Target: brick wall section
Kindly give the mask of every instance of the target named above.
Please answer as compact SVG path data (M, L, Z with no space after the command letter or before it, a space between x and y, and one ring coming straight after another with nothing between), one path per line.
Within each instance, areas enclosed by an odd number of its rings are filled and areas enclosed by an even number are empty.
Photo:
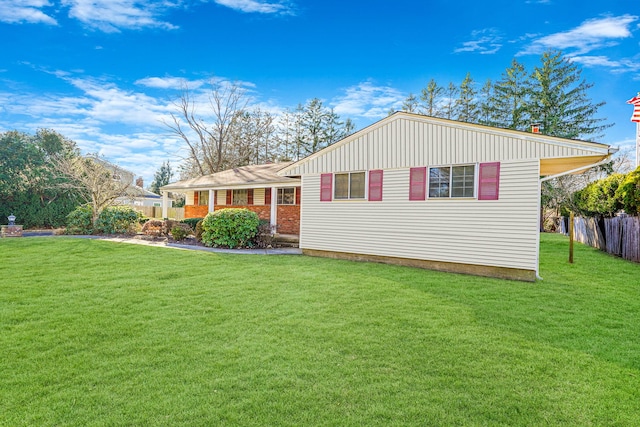
M283 234L292 234L299 235L300 231L300 205L279 205L277 208L278 227L277 232Z
M185 205L184 209L186 210L184 214L185 218L203 218L207 215L208 211L208 206L204 205Z
M277 208L278 227L277 232L283 234L293 234L298 235L300 230L300 205L279 205ZM215 208L216 211L227 208L244 208L257 213L260 219L270 221L270 205L231 206L223 205L216 205ZM208 206L185 205L185 218L201 218L206 216L208 212Z

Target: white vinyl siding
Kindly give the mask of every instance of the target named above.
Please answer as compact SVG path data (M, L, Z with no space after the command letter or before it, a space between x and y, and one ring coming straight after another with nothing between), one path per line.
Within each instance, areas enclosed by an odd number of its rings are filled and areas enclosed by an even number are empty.
M384 170L383 201L375 203L352 204L320 202L320 175L305 175L303 179L300 248L352 253L523 269L537 271L539 175L539 160L502 162L500 173L500 198L496 201L482 201L474 199L428 199L424 201L409 201L409 168Z
M265 188L257 188L253 190L253 204L256 205L264 205L265 203Z
M217 190L216 201L218 205L226 205L226 198L227 190Z
M194 191L187 191L185 194L185 205L190 205L188 206L194 205Z
M573 140L570 145L567 140L539 135L490 128L440 119L424 118L417 116L402 116L395 120L383 121L351 136L293 166L290 170L283 172L287 176L361 170L407 168L423 166L469 164L513 160L606 155L607 147Z

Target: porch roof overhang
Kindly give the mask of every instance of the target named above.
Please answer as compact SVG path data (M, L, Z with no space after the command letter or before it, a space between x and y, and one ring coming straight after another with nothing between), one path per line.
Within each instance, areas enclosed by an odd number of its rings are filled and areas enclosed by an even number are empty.
M190 191L256 188L273 187L291 187L300 185L300 179L280 176L276 173L284 167L289 165L290 162L284 163L260 165L253 165L236 168L200 177L168 184L159 189L164 192L169 191L177 192Z

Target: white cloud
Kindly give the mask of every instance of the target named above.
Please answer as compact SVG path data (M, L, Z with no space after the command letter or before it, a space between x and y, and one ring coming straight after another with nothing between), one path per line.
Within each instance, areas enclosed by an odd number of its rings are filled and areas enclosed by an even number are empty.
M632 32L628 29L631 24L638 20L638 16L630 15L627 14L622 16L598 18L585 21L576 28L566 31L548 35L536 39L519 54L538 54L550 49L567 50L574 52L579 55L585 54L594 50L615 45L622 39L632 37Z
M176 7L177 4L166 2L159 2L152 0L62 0L62 5L70 7L69 16L80 21L89 27L105 32L118 32L122 29L137 29L151 27L166 29L173 29L178 28L170 23L159 20L159 16L168 8Z
M249 13L278 14L291 14L292 12L290 8L283 3L272 3L256 0L214 0L217 4L231 8L242 12Z
M57 25L56 19L44 13L41 9L52 6L48 0L3 0L0 4L0 21L8 23L41 23L51 25Z
M147 77L142 79L135 81L135 84L151 88L164 89L173 89L178 90L183 89L186 84L190 88L197 88L202 86L205 82L201 80L191 81L187 81L186 79L178 77Z
M602 67L609 68L611 72L616 73L631 72L640 70L640 62L628 59L613 60L605 56L583 56L577 55L568 57L574 62L579 63L586 67Z
M471 35L472 40L463 42L461 47L454 50L455 53L468 52L473 52L483 54L495 54L502 46L502 38L499 33L495 28L486 28L488 29L477 30L472 32Z
M371 81L364 81L355 86L350 87L345 90L345 95L335 98L331 103L338 115L355 116L370 119L378 119L386 116L391 109L399 109L405 97L401 92L394 88L387 86L377 86Z

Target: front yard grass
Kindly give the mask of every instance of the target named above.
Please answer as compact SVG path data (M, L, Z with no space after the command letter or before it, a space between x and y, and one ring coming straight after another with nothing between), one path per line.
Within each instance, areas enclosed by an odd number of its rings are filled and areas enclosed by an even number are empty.
M577 244L574 265L566 263L568 242L563 236L542 235L540 282L525 283L434 272L411 268L306 257L213 254L61 237L0 240L0 425L193 425L292 426L315 425L352 426L379 425L640 425L640 266Z

